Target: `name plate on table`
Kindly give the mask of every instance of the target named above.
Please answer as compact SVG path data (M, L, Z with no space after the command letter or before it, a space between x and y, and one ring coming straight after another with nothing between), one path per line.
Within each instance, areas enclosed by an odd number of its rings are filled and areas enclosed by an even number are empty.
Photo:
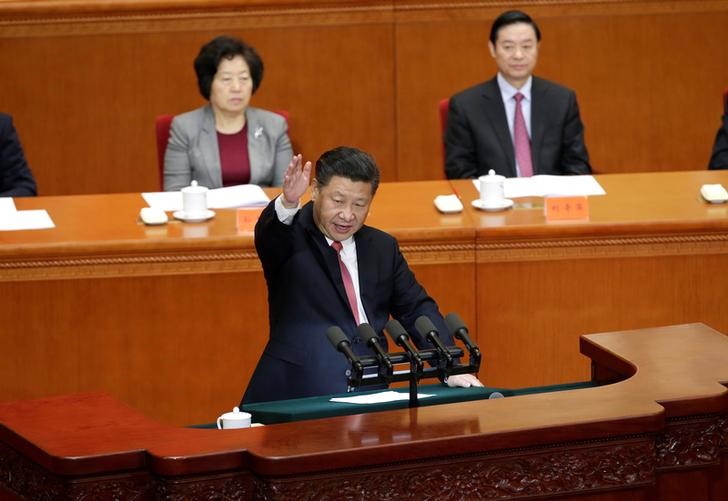
M545 197L544 202L544 208L546 221L583 220L589 220L589 205L587 196L565 196L563 197Z
M263 209L261 208L238 208L236 215L236 228L238 231L253 232L258 219Z

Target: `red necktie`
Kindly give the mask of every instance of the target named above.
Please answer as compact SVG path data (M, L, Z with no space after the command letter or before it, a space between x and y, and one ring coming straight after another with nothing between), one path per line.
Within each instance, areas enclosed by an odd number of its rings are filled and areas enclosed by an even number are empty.
M334 240L330 246L336 250L340 269L349 304L357 324L359 325L359 319L357 302L352 279L350 273L341 258L342 243Z
M532 159L530 141L524 119L521 106L521 102L524 97L519 91L514 97L516 102L515 108L514 131L514 142L516 158L520 171L521 177L529 177L533 175Z

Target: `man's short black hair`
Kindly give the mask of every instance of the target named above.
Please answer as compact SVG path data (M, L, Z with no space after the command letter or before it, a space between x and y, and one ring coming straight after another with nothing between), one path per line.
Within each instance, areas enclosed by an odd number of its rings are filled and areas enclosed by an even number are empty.
M518 23L523 23L530 24L534 30L538 41L540 42L541 38L541 32L537 25L529 15L521 11L515 10L507 11L498 16L493 22L490 33L490 42L494 45L496 45L497 36L500 29L506 26Z
M344 146L340 146L322 154L316 164L316 168L315 179L319 187L327 186L333 176L339 176L355 181L367 182L371 184L372 188L372 195L376 194L380 179L380 172L374 160L368 153L353 147Z
M254 94L262 82L264 68L262 60L254 48L237 38L225 35L221 35L213 39L201 47L200 51L194 62L194 67L197 77L199 91L206 100L210 99L211 86L222 59L231 59L238 55L242 56L249 68L253 84L252 93Z

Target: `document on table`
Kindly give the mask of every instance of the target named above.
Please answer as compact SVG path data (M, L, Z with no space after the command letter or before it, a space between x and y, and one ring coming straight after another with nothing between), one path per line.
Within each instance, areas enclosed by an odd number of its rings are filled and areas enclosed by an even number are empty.
M409 393L402 393L394 391L385 391L377 393L364 395L358 395L350 397L334 397L329 400L332 402L359 404L373 404L382 403L405 400L409 400ZM431 394L418 394L418 399L431 397Z
M209 209L233 208L238 207L261 207L267 205L270 199L259 185L245 184L247 185L238 185L209 190L207 194L207 205ZM173 192L151 192L141 193L144 199L150 207L154 207L168 212L172 211L183 210L181 190Z
M11 213L17 212L15 207L13 198L9 197L0 197L0 219L7 215L11 215Z
M504 193L505 198L516 198L533 196L537 197L554 196L581 196L606 195L605 191L592 175L569 176L537 175L532 177L505 178ZM476 188L479 189L479 180L474 178L473 182Z
M47 211L43 210L31 210L17 211L13 199L8 197L0 197L0 231L11 231L41 229L54 228L55 226Z

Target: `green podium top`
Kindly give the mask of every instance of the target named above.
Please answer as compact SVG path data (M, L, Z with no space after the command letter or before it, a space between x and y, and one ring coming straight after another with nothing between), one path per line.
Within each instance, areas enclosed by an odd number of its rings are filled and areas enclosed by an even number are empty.
M319 396L287 400L264 402L245 405L242 410L251 413L253 423L270 424L381 411L408 408L410 399L368 404L347 403L329 401L334 397L346 397L375 394L385 390L364 391L337 395ZM496 391L505 397L537 393L592 387L596 384L589 381L548 386L513 389L487 387L451 388L441 384L423 385L418 387L418 395L432 395L418 400L419 407L492 398ZM389 389L404 395L409 395L409 387Z

